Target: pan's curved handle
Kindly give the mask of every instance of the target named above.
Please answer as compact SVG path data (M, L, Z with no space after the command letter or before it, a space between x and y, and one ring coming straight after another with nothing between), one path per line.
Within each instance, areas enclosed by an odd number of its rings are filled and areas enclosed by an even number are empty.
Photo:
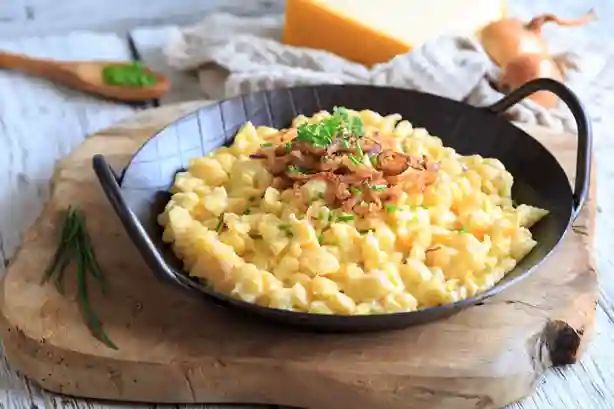
M577 126L578 138L576 168L575 185L573 195L573 201L574 207L572 216L574 220L584 204L589 192L592 155L592 128L590 119L578 97L567 87L563 84L557 81L546 78L542 78L530 81L514 90L499 101L487 107L487 109L497 114L501 113L530 95L539 91L550 91L559 97L568 107L574 116Z
M122 196L118 181L118 177L106 161L103 155L98 154L93 156L93 168L105 194L126 231L150 268L158 278L163 281L181 286L190 290L196 290L196 284L192 283L188 278L180 274L176 274L170 266L165 261L151 240L140 222L127 205Z

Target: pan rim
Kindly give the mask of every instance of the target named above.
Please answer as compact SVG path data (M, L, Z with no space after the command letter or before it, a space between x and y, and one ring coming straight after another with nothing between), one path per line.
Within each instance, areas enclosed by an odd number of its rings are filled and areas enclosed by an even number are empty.
M468 307L474 306L502 292L533 274L559 247L563 239L568 232L573 221L573 190L566 176L565 190L569 198L569 214L565 213L566 224L547 253L531 266L525 269L515 277L505 280L505 276L492 287L471 297L450 303L411 311L384 313L364 315L331 315L287 310L264 306L244 301L222 293L216 292L199 283L193 286L198 292L206 296L238 309L260 315L259 311L270 313L274 311L279 317L274 321L284 321L283 317L305 321L306 326L310 326L309 321L319 321L315 326L329 326L339 324L342 320L344 325L367 323L384 319L392 320L422 315L461 311ZM129 170L141 151L168 128L185 119L198 114L201 110L213 109L227 101L251 95L271 92L266 90L253 93L245 94L216 101L198 108L179 117L169 124L161 128L136 150L121 172L118 183L122 192L125 173ZM310 85L284 88L288 90L299 89L320 88L324 87L341 89L348 88L378 89L393 90L397 92L417 94L431 98L443 100L477 110L482 109L464 103L439 96L422 92L394 87L383 87L368 85L341 84L339 85ZM557 164L557 172L566 174L556 157L538 140L532 137L528 132L512 123L502 119L508 126L512 126L526 137L530 138ZM182 270L179 271L170 264L164 255L160 254L161 258L169 269L177 276L192 281L188 273ZM138 233L151 237L146 231ZM403 326L415 325L410 323ZM363 332L366 330L357 330Z

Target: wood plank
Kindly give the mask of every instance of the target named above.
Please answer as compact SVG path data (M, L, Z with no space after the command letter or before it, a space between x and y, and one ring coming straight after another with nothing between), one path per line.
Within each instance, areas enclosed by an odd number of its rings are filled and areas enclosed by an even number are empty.
M12 1L0 3L0 23L10 22L23 21L27 19L27 11L26 6L24 0L12 0Z
M49 180L56 160L66 155L89 134L134 113L133 107L103 101L83 94L55 86L43 80L35 79L16 73L2 71L0 75L0 147L0 243L0 273L4 272L5 264L14 253L19 243L21 234L38 215L49 192ZM130 59L130 53L125 41L115 35L76 33L67 36L26 39L12 42L0 41L0 49L21 52L35 56L68 59L80 58L87 59ZM39 406L62 406L65 399L42 393L35 387L11 370L3 357L0 363L0 406L6 408L31 408Z
M595 141L595 150L598 163L597 176L600 189L597 194L598 212L598 219L596 243L596 260L600 275L601 297L600 302L605 312L614 326L614 256L612 252L614 245L614 196L614 161L610 158L614 157L614 130L611 111L614 106L614 79L611 74L614 67L614 56L607 61L606 66L593 82L587 91L585 102L592 116ZM614 357L609 361L614 365Z
M124 35L130 30L140 26L168 24L192 24L211 11L225 11L236 14L255 15L266 13L279 13L284 9L285 0L206 0L175 0L171 1L159 0L108 0L104 1L90 0L68 1L40 0L27 0L27 8L11 6L10 21L0 25L0 37L5 39L36 35L66 33L72 30L81 30L110 31ZM30 13L29 18L15 18L17 14L25 12Z

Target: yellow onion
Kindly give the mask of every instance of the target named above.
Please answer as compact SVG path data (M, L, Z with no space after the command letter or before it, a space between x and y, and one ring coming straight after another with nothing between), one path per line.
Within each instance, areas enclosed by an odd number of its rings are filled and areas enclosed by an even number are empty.
M561 70L554 60L546 55L535 53L529 54L522 54L509 61L505 66L499 79L498 87L500 91L506 93L522 85L531 80L538 78L550 78L559 81L563 81L563 75ZM552 108L556 105L558 98L552 93L548 91L540 91L531 95L529 99L548 109Z
M503 68L509 61L522 54L548 54L548 45L542 37L542 26L546 23L553 22L560 26L582 26L595 18L595 12L591 9L583 17L576 19L562 19L552 14L546 14L535 17L526 23L514 18L508 18L499 20L489 24L480 31L480 41L485 51L495 64Z

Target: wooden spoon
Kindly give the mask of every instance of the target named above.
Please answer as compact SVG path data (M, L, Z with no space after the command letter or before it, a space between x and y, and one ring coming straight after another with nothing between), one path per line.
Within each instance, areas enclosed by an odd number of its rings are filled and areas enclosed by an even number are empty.
M104 68L112 65L119 66L132 63L132 61L76 61L68 62L33 58L23 55L4 52L0 52L0 68L20 71L35 76L41 77L66 86L101 96L112 99L132 102L153 100L159 98L170 90L171 83L166 77L145 68L144 70L156 76L156 82L152 85L142 87L126 85L110 85L104 82L102 74Z

